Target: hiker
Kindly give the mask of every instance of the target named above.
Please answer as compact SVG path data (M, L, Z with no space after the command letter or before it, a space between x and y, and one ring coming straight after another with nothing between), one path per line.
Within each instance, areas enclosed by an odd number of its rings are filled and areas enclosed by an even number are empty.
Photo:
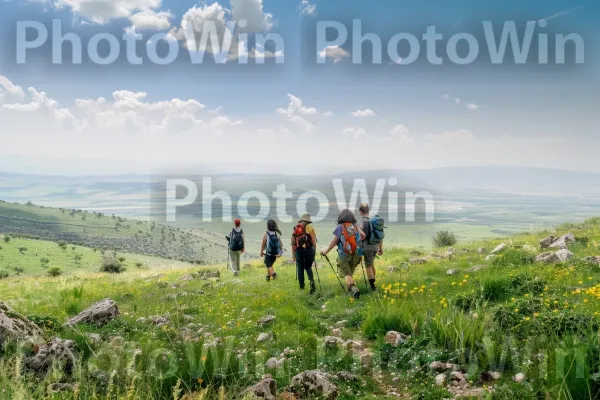
M334 237L327 250L321 252L321 256L326 256L334 247L338 246L338 269L344 277L346 282L348 290L356 300L360 297L360 292L354 280L353 276L357 266L361 263L362 251L361 242L365 239L366 235L360 228L353 213L349 210L345 208L340 214L337 221L338 225L333 233Z
M228 250L229 262L234 275L234 276L238 276L240 271L240 261L241 255L245 250L245 240L243 231L241 228L241 222L239 218L234 221L234 226L225 238L229 241Z
M268 270L268 274L266 278L267 281L274 280L278 277L273 267L277 259L281 257L283 246L280 237L282 234L275 220L268 220L267 225L267 231L263 237L261 248L261 257L264 257L264 262Z
M311 216L308 214L304 214L294 229L292 237L292 247L293 261L296 262L297 276L301 290L305 289L305 271L310 283L310 295L315 294L316 288L312 267L315 260L316 247L317 243L316 237L316 233L312 224Z
M359 211L362 218L360 227L363 232L365 232L366 236L362 243L364 253L363 255L368 279L371 291L376 291L376 280L375 259L377 255L383 255L383 240L384 236L383 229L384 222L382 218L378 216L370 217L370 206L364 203L359 206Z

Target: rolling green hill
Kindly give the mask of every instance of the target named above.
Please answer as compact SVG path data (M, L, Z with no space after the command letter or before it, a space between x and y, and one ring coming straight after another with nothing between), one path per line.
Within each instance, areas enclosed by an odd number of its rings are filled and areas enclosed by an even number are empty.
M27 238L40 239L67 243L72 245L83 246L93 249L143 255L206 265L226 260L227 250L223 236L200 229L187 230L100 213L77 210L51 208L32 205L31 202L25 205L12 203L0 202L0 233Z

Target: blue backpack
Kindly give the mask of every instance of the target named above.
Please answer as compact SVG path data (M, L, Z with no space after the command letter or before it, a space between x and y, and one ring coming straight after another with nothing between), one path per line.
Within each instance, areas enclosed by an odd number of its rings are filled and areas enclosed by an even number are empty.
M380 244L385 237L385 231L384 233L385 226L385 222L383 218L377 215L369 219L370 229L370 234L368 240L368 244L373 245Z
M266 254L272 256L276 256L280 254L281 253L280 242L280 241L276 233L272 235L268 232L267 233L268 238L267 241Z

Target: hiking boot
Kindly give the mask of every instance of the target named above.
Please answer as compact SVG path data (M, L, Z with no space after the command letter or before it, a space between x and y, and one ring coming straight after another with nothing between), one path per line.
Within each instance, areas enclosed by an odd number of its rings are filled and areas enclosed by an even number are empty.
M277 279L277 273L274 273L272 277L273 280Z
M350 287L350 291L355 299L359 299L360 297L360 292L359 288L355 285L354 285Z
M266 277L266 281L268 282L272 279L271 278L268 274Z
M235 277L239 276L239 272L235 271L233 274L234 278Z
M313 280L312 282L311 280L310 285L310 293L311 295L315 293L316 291L316 286Z

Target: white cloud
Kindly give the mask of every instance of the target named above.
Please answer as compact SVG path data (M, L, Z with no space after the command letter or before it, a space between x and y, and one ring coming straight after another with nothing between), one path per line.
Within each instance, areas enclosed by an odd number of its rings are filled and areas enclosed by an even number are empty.
M323 113L322 116L327 117L331 117L335 115L330 111L327 111Z
M459 98L454 98L454 100L456 104L460 104L461 103L461 99Z
M134 13L158 9L161 5L161 0L55 0L54 5L58 8L69 8L75 14L88 19L92 22L99 24L104 24L114 19L125 18L131 17Z
M316 4L310 3L310 1L308 0L302 0L300 4L300 14L304 16L312 15L316 15L317 8Z
M292 123L301 125L307 130L313 130L316 124L315 122L312 122L306 119L305 116L316 116L318 113L317 109L313 107L308 107L304 105L303 100L298 97L288 93L289 103L287 108L279 108L275 111L279 114L286 115Z
M375 117L376 115L374 111L370 109L360 110L360 109L356 111L351 114L355 117Z
M467 109L471 111L475 111L478 110L480 106L476 104L468 104L466 107Z
M390 140L402 143L414 143L415 140L413 136L411 136L409 129L402 125L396 125L390 132Z
M132 23L132 27L138 30L144 30L163 31L168 30L171 26L171 21L175 16L169 11L165 11L145 10L134 14L129 17L129 18Z
M331 45L323 49L318 53L318 57L322 59L326 59L327 58L332 59L336 63L346 58L350 57L350 53L344 49L336 45Z
M444 100L448 100L450 99L450 95L446 94L444 94L441 96Z
M368 137L367 136L367 132L362 128L358 127L346 127L342 132L345 137L351 140L357 141L357 140Z
M274 26L273 15L268 13L263 12L263 0L230 0L231 6L231 13L235 21L239 22L243 20L246 22L246 26L240 25L240 32L251 33L264 32L269 30Z

